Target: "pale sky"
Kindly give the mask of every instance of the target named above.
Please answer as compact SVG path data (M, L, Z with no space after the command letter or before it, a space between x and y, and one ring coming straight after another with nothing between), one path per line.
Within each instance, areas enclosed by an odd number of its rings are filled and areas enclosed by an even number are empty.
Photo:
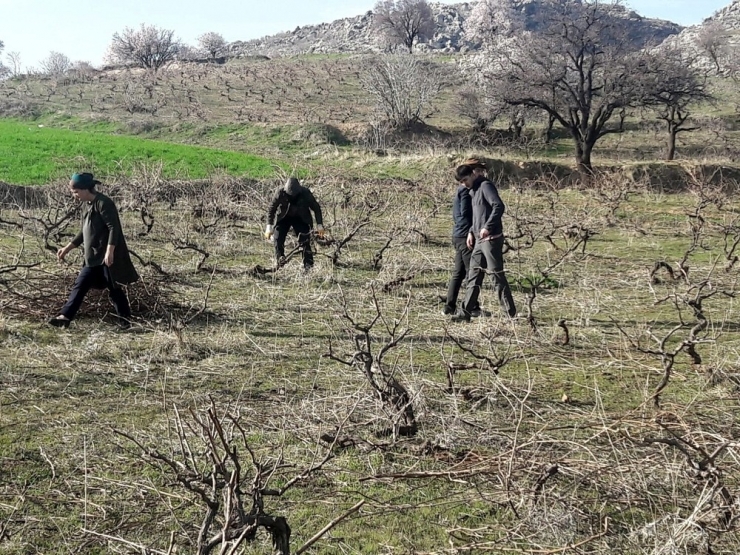
M220 33L227 41L248 40L310 24L320 23L363 14L374 6L375 0L85 0L0 0L0 38L5 44L2 61L9 52L19 52L23 69L35 66L52 51L62 52L73 61L87 61L97 66L101 64L106 49L114 33L128 27L138 27L142 22L175 31L177 37L188 44L195 45L198 35L212 31ZM629 0L628 5L643 16L662 18L684 25L697 24L732 0ZM458 2L443 0L448 4Z

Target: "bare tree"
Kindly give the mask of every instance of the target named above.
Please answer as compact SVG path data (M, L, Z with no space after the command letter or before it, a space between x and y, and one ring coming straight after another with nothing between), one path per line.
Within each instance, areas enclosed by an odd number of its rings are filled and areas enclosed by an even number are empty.
M501 35L512 32L512 26L523 24L523 20L516 15L520 6L518 0L479 0L472 9L470 15L465 22L465 34L468 40L485 44Z
M701 26L696 36L696 43L700 51L709 58L717 72L722 75L726 75L732 76L737 74L740 67L737 61L737 48L731 39L732 36L729 30L719 21L713 21Z
M482 24L475 31L484 45L474 75L497 96L510 105L532 107L545 112L570 132L575 144L575 157L580 170L591 173L593 148L599 139L608 134L622 132L627 109L638 106L641 99L643 69L640 55L630 50L626 40L628 20L621 16L621 6L618 0L607 2L583 2L572 0L544 0L534 21L527 24L537 28L536 32L526 31L521 12L514 10L514 0L488 0L508 8L487 19L495 30Z
M139 29L126 28L120 33L114 33L109 49L108 57L112 62L139 67L156 71L171 62L175 59L181 47L181 42L174 37L174 31L160 28L150 25L141 24Z
M407 321L411 296L409 296L401 315L391 321L383 312L374 289L371 285L370 291L375 314L369 324L362 324L350 314L345 296L341 292L341 305L342 317L348 323L347 330L354 338L355 352L351 355L337 355L330 341L329 350L324 356L342 364L359 369L365 376L372 389L388 412L392 423L391 428L383 431L380 435L392 435L394 439L400 436L412 437L418 433L418 424L415 414L412 395L407 387L399 381L397 365L385 363L385 357L403 341L410 331L408 327L403 327L402 322ZM388 337L384 344L376 348L379 342L373 329L378 323L382 324Z
M90 80L98 71L89 61L79 60L71 64L69 73L74 75L78 78L82 80Z
M56 76L63 75L72 66L72 62L65 54L55 51L51 51L47 58L41 61L39 65L43 73L50 76Z
M16 51L12 51L7 53L6 58L9 64L9 71L11 76L16 77L20 75L22 66L21 65L21 60L20 53Z
M714 70L720 77L733 79L735 88L740 81L740 45L733 31L726 26L723 22L715 20L702 26L696 36L696 42L699 52L708 58ZM734 100L732 101L736 113L740 113L740 103Z
M412 54L414 44L421 40L431 38L435 30L435 24L432 11L426 0L379 0L376 4L374 10L374 26L380 33L381 40L388 46L404 45Z
M11 73L11 70L5 66L1 63L0 64L0 79ZM0 53L2 53L3 48L4 50L4 45L3 41L0 41Z
M276 481L283 470L278 462L260 460L248 442L248 433L237 415L226 411L221 413L212 401L206 411L197 412L191 408L191 422L184 422L176 410L176 432L180 448L168 452L159 446L153 447L128 432L112 430L136 446L147 463L174 475L172 482L189 494L203 513L197 534L188 534L191 552L203 555L214 553L236 553L240 546L258 539L257 531L263 527L271 536L273 551L276 555L289 555L291 529L285 517L271 515L264 510L266 498L281 497L297 484L321 470L333 456L330 449L324 457L293 477L271 488L271 482ZM130 546L139 545L122 538L85 529L88 534ZM176 540L173 533L167 553L172 553ZM147 549L141 546L141 553L165 553ZM325 528L311 540L315 541L329 529ZM300 554L307 545L295 551Z
M481 93L474 87L468 86L459 91L455 108L458 115L470 121L476 131L485 131L494 123L506 108L506 104Z
M651 68L646 74L650 79L646 82L645 99L646 105L656 112L658 118L665 122L668 134L668 141L665 160L675 160L676 142L678 134L693 131L698 127L688 125L692 106L699 102L711 99L711 95L708 90L706 72L699 70L695 60L688 57L686 53L676 48L668 48L648 55L647 61Z
M203 53L200 49L190 45L186 44L181 44L177 56L177 60L182 61L192 61L200 59L203 57Z
M398 55L385 55L371 60L367 69L361 80L362 85L375 101L378 110L389 124L398 129L407 129L417 122L422 122L426 116L424 112L440 91L442 84L441 78L432 66L406 54Z
M223 54L227 43L221 34L214 32L208 32L198 36L198 44L200 48L208 53L211 59L214 59Z

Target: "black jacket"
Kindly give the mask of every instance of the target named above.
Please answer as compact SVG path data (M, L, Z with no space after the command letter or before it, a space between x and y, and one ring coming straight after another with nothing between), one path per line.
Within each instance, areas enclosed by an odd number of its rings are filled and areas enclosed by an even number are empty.
M452 212L453 218L453 225L452 238L466 237L472 225L472 201L469 189L465 185L460 185L457 190L453 199L453 208Z
M502 221L502 217L505 211L505 206L499 195L497 190L494 184L483 177L479 177L474 183L470 190L472 199L473 216L472 221L472 225L470 229L476 238L479 238L479 234L482 228L486 228L491 236L496 236L503 233Z
M83 205L81 223L82 230L78 234L71 242L75 247L83 245L84 253L84 266L93 267L102 265L108 245L115 245L114 260L110 270L114 281L121 284L131 284L139 279L138 273L132 263L123 234L118 211L113 201L103 193L98 193L93 200Z
M267 220L267 225L274 225L287 218L296 218L306 223L309 227L313 227L313 222L311 211L314 213L317 225L323 225L323 220L321 208L310 190L301 186L302 191L292 197L287 194L282 187L276 191L268 211Z

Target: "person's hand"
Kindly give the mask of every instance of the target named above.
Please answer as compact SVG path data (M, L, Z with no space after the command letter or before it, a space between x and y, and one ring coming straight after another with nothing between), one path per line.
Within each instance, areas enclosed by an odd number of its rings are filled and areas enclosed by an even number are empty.
M273 234L273 226L268 224L265 229L264 236L265 239L269 241L272 238Z
M485 228L482 228L480 232L480 237L483 241L484 240L490 236L490 235L489 231Z
M325 235L325 231L323 225L317 225L316 236L320 239L324 239Z
M63 261L68 253L72 249L72 245L69 244L64 247L58 249L56 254L59 261Z
M466 241L467 248L472 250L474 247L475 238L472 232L469 232Z
M114 261L114 246L110 245L109 245L106 251L106 253L103 262L107 267L113 266L112 265Z

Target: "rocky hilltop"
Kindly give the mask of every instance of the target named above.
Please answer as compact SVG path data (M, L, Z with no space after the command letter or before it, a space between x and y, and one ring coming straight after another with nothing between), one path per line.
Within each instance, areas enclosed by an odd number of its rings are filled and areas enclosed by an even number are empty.
M237 57L261 55L270 57L317 53L353 53L379 51L379 47L376 43L376 34L372 29L373 12L369 11L362 15L341 19L328 23L298 27L292 30L250 41L237 41L230 44L230 56ZM464 2L456 4L430 3L436 22L436 33L430 40L417 46L417 50L444 53L452 53L476 49L477 45L467 41L464 35L464 24L475 3ZM631 10L623 9L622 16L629 21L630 29L628 39L638 48L651 44L658 44L668 37L680 33L683 27L667 21L645 18ZM541 0L530 0L522 5L525 16L533 20Z
M740 31L740 0L734 0L731 4L719 10L711 17L706 19L704 23L712 21L720 21L728 30L735 31Z
M732 3L716 12L710 17L705 19L701 24L688 27L684 29L678 34L669 38L665 41L665 45L670 46L676 46L681 49L692 49L699 52L698 43L698 39L703 31L711 27L720 27L727 32L730 42L740 46L740 0L734 0Z

